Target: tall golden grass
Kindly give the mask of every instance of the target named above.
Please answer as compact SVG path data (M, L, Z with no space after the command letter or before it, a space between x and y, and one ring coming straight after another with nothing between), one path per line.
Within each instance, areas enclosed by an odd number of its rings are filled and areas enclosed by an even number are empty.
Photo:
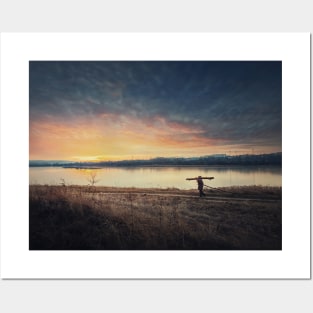
M29 191L29 227L30 231L29 246L30 250L234 250L280 250L282 246L281 188L267 187L241 187L225 189L232 193L227 194L212 190L207 191L208 198L198 198L196 189L187 191L175 189L146 189L70 186L51 186L31 185Z

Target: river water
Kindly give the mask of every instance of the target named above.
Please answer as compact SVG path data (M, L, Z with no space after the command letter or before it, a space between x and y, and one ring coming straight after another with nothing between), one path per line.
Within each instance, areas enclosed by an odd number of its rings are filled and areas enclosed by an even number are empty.
M136 167L132 168L128 167L109 167L98 169L80 169L56 167L30 167L29 172L30 172L29 181L30 184L41 184L58 185L63 182L67 185L86 185L90 184L90 178L95 173L96 186L130 187L145 188L167 188L192 189L197 187L196 181L187 181L186 178L191 178L199 175L204 176L214 176L216 179L204 182L213 187L240 186L254 185L271 186L282 186L282 171L281 167L273 166L209 166L207 167Z

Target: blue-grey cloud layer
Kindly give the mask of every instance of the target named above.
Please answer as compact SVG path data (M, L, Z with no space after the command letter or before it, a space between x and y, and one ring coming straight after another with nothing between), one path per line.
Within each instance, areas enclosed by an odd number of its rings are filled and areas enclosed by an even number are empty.
M123 114L141 118L149 118L157 116L162 116L168 120L201 128L203 132L202 136L214 139L220 139L224 143L233 144L262 145L277 146L281 150L282 105L281 88L282 81L281 62L275 61L220 61L168 62L162 61L140 62L123 61L119 62L52 62L32 61L30 65L30 118L35 120L45 118L71 120L78 116L89 116L93 118L102 114Z

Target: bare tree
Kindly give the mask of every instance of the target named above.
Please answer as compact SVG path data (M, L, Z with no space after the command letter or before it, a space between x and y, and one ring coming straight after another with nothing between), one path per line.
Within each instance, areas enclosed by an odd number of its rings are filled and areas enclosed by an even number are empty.
M98 173L93 171L91 172L90 173L90 174L88 178L89 183L90 181L91 186L93 186L101 180L96 179L97 174Z

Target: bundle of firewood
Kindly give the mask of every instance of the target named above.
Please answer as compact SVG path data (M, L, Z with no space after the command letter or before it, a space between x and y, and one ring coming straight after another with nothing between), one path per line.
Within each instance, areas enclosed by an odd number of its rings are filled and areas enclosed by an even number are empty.
M200 178L203 179L207 179L211 180L215 178L213 177L204 177L198 176L200 177L190 178L186 178L186 180L196 180Z

